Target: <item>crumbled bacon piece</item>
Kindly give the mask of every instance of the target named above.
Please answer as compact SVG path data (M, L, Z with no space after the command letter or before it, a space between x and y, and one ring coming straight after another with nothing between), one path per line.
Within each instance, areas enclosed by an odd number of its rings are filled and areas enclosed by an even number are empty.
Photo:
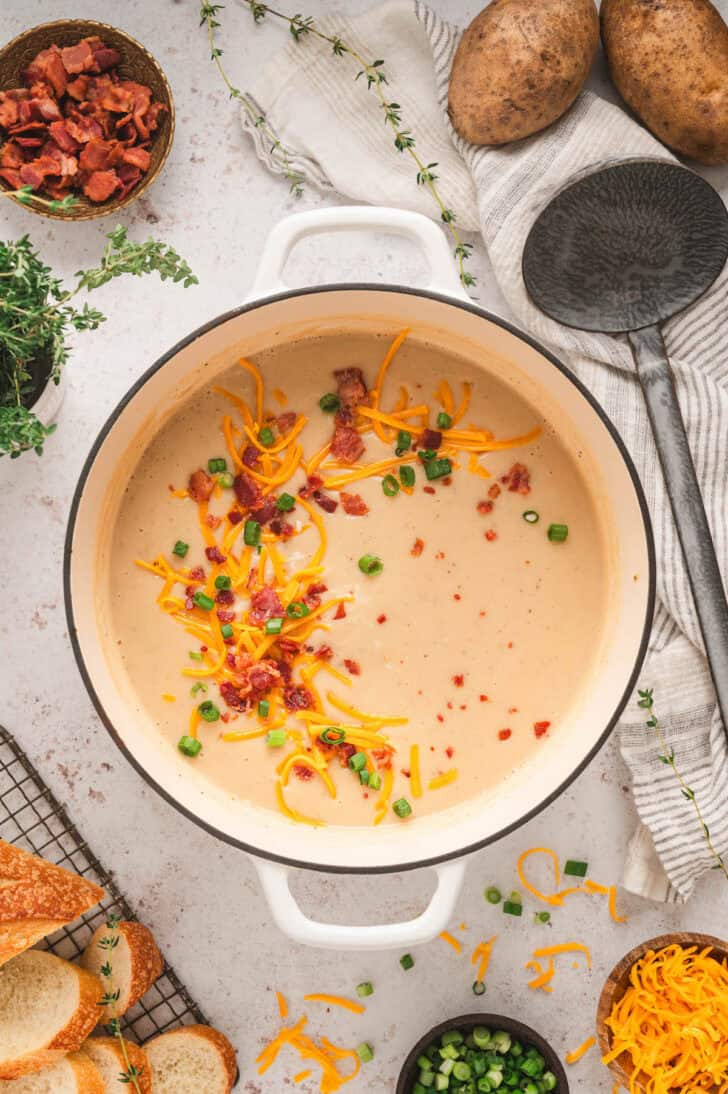
M501 483L507 486L508 490L525 496L531 493L530 480L530 473L525 465L517 462L509 470L506 475L501 477Z
M422 488L424 492L430 495L435 495L436 491L434 487L430 485L426 485Z
M254 692L259 693L265 692L278 685L281 681L281 674L276 662L271 659L263 659L259 663L252 665L248 671L248 680L251 687Z
M294 534L296 528L289 522L275 517L270 523L269 527L274 534L283 538L288 538Z
M464 674L457 674L452 677L452 683L457 687L464 687Z
M205 582L206 576L204 569L200 566L198 566L191 569L188 576L191 581L196 582Z
M361 368L355 367L348 367L334 371L334 376L337 382L337 393L343 406L350 409L364 403L368 396L368 391Z
M489 498L493 500L497 499L500 496L501 490L500 486L496 483L494 483L489 487L488 494Z
M262 499L261 503L251 510L251 515L256 521L262 525L267 524L275 515L277 511L275 497L269 495Z
M485 694L480 694L479 697L479 701L481 702L485 702L489 701L487 695Z
M293 639L283 636L278 639L278 646L283 657L294 658L300 651L300 644Z
M231 525L236 525L240 523L243 519L243 514L236 510L232 510L227 514L227 518Z
M246 711L250 705L248 699L240 693L240 692L231 681L224 681L219 685L220 695L226 704L233 709L242 712Z
M251 444L248 444L243 450L241 457L242 464L249 468L255 468L260 459L261 454L258 448Z
M356 516L363 516L369 514L369 507L359 494L352 494L345 491L340 491L340 497L344 511L347 515Z
M445 753L448 758L451 759L453 758L455 750L452 746L448 746L445 750Z
M442 441L442 432L425 428L421 435L419 443L423 449L435 451L440 448Z
M209 546L205 548L205 555L209 561L218 564L222 564L226 561L226 557L221 551L218 546Z
M378 624L384 624L387 620L387 616L383 613L378 616L376 620Z
M492 529L488 529L484 534L487 541L491 542L497 540L497 533Z
M357 676L361 674L361 669L359 663L356 661L351 659L345 658L343 662L348 672L352 675L357 675Z
M342 601L338 606L336 611L333 617L335 621L336 620L340 620L346 617L346 610L345 605Z
M493 502L489 500L482 500L477 503L477 509L478 513L482 515L486 515L490 514L493 510L494 506Z
M258 625L263 623L272 618L283 616L284 610L275 588L271 586L265 586L251 596L251 605L249 614L251 622Z
M319 487L323 485L323 479L318 475L315 474L308 476L306 484L300 488L298 492L300 497L307 500Z
M329 588L323 583L316 583L309 586L304 597L304 601L309 608L313 609L321 605L321 594L327 592Z
M414 557L419 557L422 555L425 545L423 540L420 537L416 538L413 546L411 549L410 554Z
M210 528L214 530L218 528L222 522L220 518L212 514L207 513L205 517L205 524Z
M280 434L287 434L296 422L297 414L293 411L288 411L279 415L277 419L277 427Z
M243 472L234 477L233 488L239 503L244 507L248 509L254 508L260 504L262 500L262 493L256 481Z
M322 645L315 651L314 656L317 660L326 661L330 661L333 655L333 649L328 645Z
M386 749L374 749L371 754L377 765L380 770L386 770L392 767L392 752Z
M330 448L331 456L343 463L355 463L365 451L364 441L356 429L349 425L338 424L335 429Z
M309 781L314 777L314 773L311 768L303 764L295 764L293 767L293 772L301 781Z
M235 618L235 612L222 609L218 609L216 612L216 615L219 621L224 624L228 623L232 623Z
M542 721L534 723L534 732L536 737L539 738L543 737L548 731L551 725L551 721Z
M500 730L498 734L499 740L504 741L508 740L512 736L512 732L510 728L506 728Z
M232 589L222 589L217 591L215 599L218 604L227 605L234 603L235 595Z
M307 688L301 685L289 685L285 687L283 694L284 703L287 709L292 711L313 709L316 705L312 694Z
M193 501L200 503L208 501L214 489L214 481L203 469L199 469L192 473L188 482L188 492Z
M315 490L312 496L317 505L327 513L334 513L338 507L338 503L335 499L319 490Z

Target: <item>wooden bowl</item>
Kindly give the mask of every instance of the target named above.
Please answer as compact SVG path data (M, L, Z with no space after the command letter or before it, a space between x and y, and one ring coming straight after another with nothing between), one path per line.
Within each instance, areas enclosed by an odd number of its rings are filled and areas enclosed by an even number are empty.
M547 1067L557 1078L556 1094L569 1094L569 1085L565 1070L556 1052L544 1038L529 1027L517 1020L502 1015L483 1013L460 1016L444 1022L433 1028L420 1039L408 1056L401 1071L396 1089L396 1094L410 1094L416 1080L418 1072L417 1059L430 1044L450 1029L461 1029L469 1031L478 1026L483 1026L493 1031L502 1030L508 1033L515 1039L537 1049L547 1062ZM502 1086L504 1092L508 1089Z
M712 946L716 957L722 960L728 958L728 943L716 937L695 933L674 933L656 937L637 946L624 957L612 971L607 980L600 997L597 1014L597 1031L600 1050L603 1057L612 1050L612 1035L606 1024L606 1020L610 1015L614 1006L624 995L629 985L629 977L634 964L650 950L657 951L676 944L686 948L696 946L701 950ZM608 1065L616 1080L629 1090L635 1070L631 1060L625 1052ZM637 1083L641 1089L645 1089L637 1076ZM713 1087L712 1091L717 1092L717 1087Z
M135 187L121 199L113 197L102 203L93 203L81 193L75 194L77 201L71 208L53 210L33 202L26 204L11 198L23 207L41 215L61 220L86 220L105 216L123 209L147 191L163 167L171 148L174 131L174 104L171 89L161 66L143 46L124 31L101 22L77 19L66 19L40 25L25 31L0 49L0 91L23 85L22 73L38 53L54 44L63 47L74 45L82 38L97 35L109 46L117 50L121 56L118 71L122 77L132 79L151 88L153 100L163 102L168 109L161 114L158 127L152 136L150 150L150 168ZM1 189L12 190L11 185L0 179Z

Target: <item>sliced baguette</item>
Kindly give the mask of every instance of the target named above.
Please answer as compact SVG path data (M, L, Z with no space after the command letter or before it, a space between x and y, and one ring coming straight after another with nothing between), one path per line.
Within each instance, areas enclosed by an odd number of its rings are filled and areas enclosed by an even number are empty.
M88 972L47 952L28 950L0 968L0 1079L15 1079L53 1064L70 1052L77 1052L97 1022L103 988L99 979Z
M128 1041L124 1042L129 1064L136 1069L136 1087L130 1083L122 1084L119 1077L129 1069L118 1038L108 1037L93 1037L84 1043L83 1052L88 1055L102 1077L104 1084L102 1088L103 1094L122 1094L122 1089L133 1093L137 1087L141 1094L152 1094L152 1080L151 1067L145 1051L138 1046Z
M81 960L85 969L101 977L101 967L108 961L112 967L113 990L120 993L114 1007L100 1008L98 1021L106 1024L114 1017L121 1017L143 996L163 972L163 960L152 935L148 928L139 923L123 921L115 928L102 926L96 930L88 943ZM104 948L99 944L106 938L118 939L112 948Z
M8 843L0 839L0 966L34 945L48 934L71 922L96 905L104 896L103 890L93 883Z
M184 1027L158 1036L144 1046L151 1065L154 1094L230 1094L237 1077L237 1063L234 1049L226 1037L210 1027L198 1025Z
M9 1081L0 1081L0 1094L106 1094L106 1088L101 1074L85 1053L73 1053L51 1066L33 1074Z

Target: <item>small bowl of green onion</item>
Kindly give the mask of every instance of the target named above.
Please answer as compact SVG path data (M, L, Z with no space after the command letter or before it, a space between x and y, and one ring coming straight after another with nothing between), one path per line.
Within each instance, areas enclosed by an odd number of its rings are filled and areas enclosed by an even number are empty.
M540 1035L519 1021L501 1015L489 1014L469 1014L441 1023L422 1038L409 1055L402 1069L395 1094L438 1094L443 1091L465 1094L490 1094L499 1090L503 1094L568 1094L569 1087L565 1071L556 1053Z

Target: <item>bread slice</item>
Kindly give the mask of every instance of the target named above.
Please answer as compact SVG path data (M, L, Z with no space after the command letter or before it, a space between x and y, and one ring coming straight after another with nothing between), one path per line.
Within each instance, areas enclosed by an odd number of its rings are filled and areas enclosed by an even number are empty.
M79 917L104 898L104 891L93 883L10 844L0 839L0 966L35 944L47 935Z
M45 951L27 950L0 969L0 1079L15 1079L53 1064L70 1052L76 1052L97 1023L103 989L99 979L88 972Z
M136 1089L133 1084L121 1084L119 1077L129 1069L119 1039L112 1037L93 1037L84 1043L83 1050L95 1065L104 1082L102 1089L105 1094L121 1094L124 1089L132 1094ZM152 1080L151 1067L145 1051L138 1046L128 1041L123 1041L129 1064L136 1069L136 1085L141 1094L152 1094Z
M103 926L96 930L88 943L81 960L84 968L101 977L101 967L108 961L112 967L113 990L120 993L114 1007L102 1008L99 1013L99 1023L108 1023L114 1016L121 1017L143 996L163 971L163 961L150 930L141 923L122 921L114 928ZM112 948L104 948L99 944L106 938L116 940Z
M158 1036L147 1043L145 1049L151 1065L154 1094L230 1094L237 1077L237 1063L234 1049L226 1037L210 1027L198 1025L184 1027Z
M14 1080L0 1081L0 1094L107 1094L103 1078L91 1060L83 1053L73 1053L55 1064L38 1072Z

